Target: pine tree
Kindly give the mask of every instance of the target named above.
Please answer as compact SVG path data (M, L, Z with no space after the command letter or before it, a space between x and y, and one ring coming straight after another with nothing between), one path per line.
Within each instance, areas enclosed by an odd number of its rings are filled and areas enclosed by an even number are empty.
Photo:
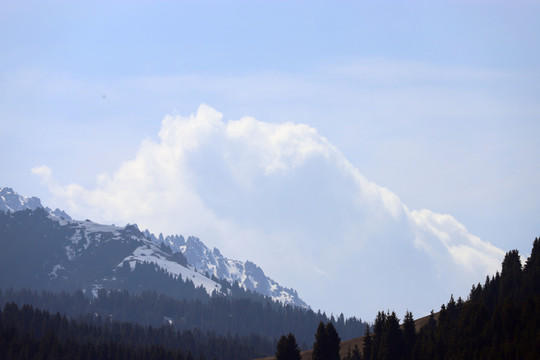
M374 334L373 333L372 350L371 359L375 360L382 358L381 353L383 344L382 343L383 336L384 330L386 326L386 313L383 311L379 311L376 317L373 328Z
M326 327L321 320L317 329L315 336L316 340L313 346L312 359L315 360L340 360L339 349L341 340L332 322L327 322Z
M404 359L406 360L411 359L412 354L412 350L414 346L416 339L416 332L415 325L412 313L408 310L404 318L403 327L403 345Z
M369 325L366 325L366 330L365 335L363 341L363 351L364 359L366 360L370 360L372 356L372 348L373 344L372 343L372 339Z
M533 247L530 255L526 262L525 267L525 271L526 277L525 279L528 292L536 294L540 293L540 238L536 238L533 244Z
M313 346L312 356L312 360L326 360L326 352L325 354L326 346L326 332L325 327L323 322L321 321L318 326L317 330L315 334L315 342Z
M503 301L505 300L507 296L512 296L514 300L520 300L518 298L520 294L518 294L520 286L522 266L518 250L512 250L506 254L502 264L501 280L501 284L499 292L500 300Z
M341 340L332 322L328 322L325 329L326 333L328 348L327 347L328 360L340 360L340 355L339 353Z
M399 320L394 312L387 314L382 337L381 346L379 350L379 355L381 359L386 360L399 360L402 353L403 335L399 325Z
M458 313L458 310L457 305L454 299L453 295L452 294L450 300L448 303L446 307L447 309L448 315L451 320L453 320L457 317Z
M300 349L294 336L291 332L286 337L285 335L280 338L277 345L276 356L276 360L301 360L301 356Z

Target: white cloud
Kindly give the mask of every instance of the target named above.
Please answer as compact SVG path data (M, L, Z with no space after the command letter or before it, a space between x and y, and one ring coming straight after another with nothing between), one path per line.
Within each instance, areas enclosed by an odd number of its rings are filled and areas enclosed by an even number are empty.
M220 112L201 104L196 114L187 117L167 115L162 122L158 141L145 140L132 160L122 163L115 173L99 175L95 189L88 189L76 184L57 186L48 167L42 166L31 170L42 177L64 207L76 217L90 217L95 221L107 223L137 222L139 226L157 232L197 235L210 246L218 246L226 256L253 260L284 285L296 288L307 302L328 311L371 316L379 309L412 309L424 313L446 300L452 292L465 296L470 285L497 270L503 254L501 250L473 235L453 217L434 213L428 210L410 211L391 190L369 181L325 138L309 125L292 123L273 124L246 117L236 120L224 121ZM352 303L350 297L358 298Z
M456 219L449 215L437 214L425 209L418 211L412 211L410 215L416 230L415 244L420 248L428 252L432 257L439 257L449 255L457 269L478 279L487 274L492 274L495 270L499 268L501 259L504 257L504 252L500 249L487 242L483 241L478 237L473 235L468 232L464 225L460 224ZM443 247L446 251L445 253L436 247Z
M44 183L49 184L51 184L52 178L52 172L51 168L45 165L40 165L42 166L37 166L31 169L31 172L36 175L40 177Z
M299 124L287 123L279 125L261 122L249 117L245 117L237 121L230 121L227 126L226 131L226 136L235 141L241 142L243 146L257 153L256 159L267 175L274 172L285 171L303 164L309 157L319 155L328 158L333 148L328 144L327 140L318 135L317 131L304 124Z

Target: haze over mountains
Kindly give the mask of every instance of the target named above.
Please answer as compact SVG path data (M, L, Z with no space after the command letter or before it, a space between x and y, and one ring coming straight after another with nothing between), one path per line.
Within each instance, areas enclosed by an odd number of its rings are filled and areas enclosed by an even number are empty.
M224 258L217 249L209 250L199 239L192 237L153 235L147 231L141 232L136 225L117 226L97 224L89 220L79 221L57 215L48 208L43 208L39 199L20 196L10 188L0 188L0 328L2 352L9 358L27 358L29 354L69 354L73 357L85 352L88 359L99 357L130 358L196 358L251 359L270 355L276 347L276 338L289 330L290 337L300 339L304 350L315 340L312 352L303 352L302 359L310 358L324 341L319 331L326 321L337 337L335 351L344 359L351 359L351 345L356 344L353 352L370 359L465 358L536 359L540 353L537 340L540 310L540 239L535 239L531 254L524 264L517 249L505 254L501 272L486 278L485 285L473 285L466 302L451 296L447 305L442 305L439 312L416 322L408 311L402 327L395 312L380 311L372 327L373 332L359 338L368 325L355 318L331 317L312 311L304 303L294 304L296 292L286 289L277 298L280 302L297 306L282 305L240 289L252 286L259 294L268 289L279 290L279 285L265 277L261 269L251 262L244 263ZM184 254L188 254L206 273L189 264ZM232 284L228 278L235 277L244 281ZM312 332L318 322L319 326L314 340ZM300 352L295 339L294 351ZM54 291L34 291L46 288Z
M61 290L73 290L80 289L97 294L98 289L129 289L133 291L151 290L174 295L182 294L180 282L169 281L169 288L156 284L142 282L132 273L137 267L145 265L181 280L191 282L194 288L200 288L211 296L215 290L218 294L227 295L230 290L223 288L223 280L228 283L228 288L236 283L244 289L255 292L286 304L307 308L307 304L300 299L295 290L285 288L266 276L261 268L253 263L227 259L216 249L210 251L198 238L190 237L186 242L182 236L156 237L147 231L141 232L136 225L119 226L98 224L88 220L73 220L63 211L44 208L38 198L21 196L10 188L4 186L0 191L0 211L11 214L3 217L1 232L2 255L0 283L2 287ZM28 209L36 212L22 212Z
M274 1L194 2L114 2L105 9L101 2L6 2L0 14L0 27L7 36L0 39L0 142L2 146L0 186L13 186L19 193L37 196L52 209L61 208L74 218L124 226L133 222L155 234L195 236L231 259L250 260L279 283L295 289L313 308L371 318L381 309L412 310L418 317L448 299L449 294L465 296L470 285L499 270L504 250L516 248L525 255L530 249L526 240L537 236L540 207L540 105L540 47L530 45L540 43L540 2L502 0L495 5L481 1L339 2L309 2Z
M48 187L55 199L71 213L105 222L126 223L135 222L153 232L194 234L232 257L251 259L273 277L294 287L308 304L328 312L352 314L371 317L380 309L392 308L401 313L408 309L419 315L427 314L433 305L444 302L453 291L456 296L466 296L471 282L480 281L499 269L504 252L487 241L472 234L454 217L425 209L412 210L393 192L368 180L331 142L308 125L295 123L270 124L247 116L236 120L224 120L221 113L207 105L201 105L197 112L188 116L170 115L163 119L158 138L145 140L131 160L122 163L114 173L100 175L94 189L75 184L60 185L47 165L32 169Z

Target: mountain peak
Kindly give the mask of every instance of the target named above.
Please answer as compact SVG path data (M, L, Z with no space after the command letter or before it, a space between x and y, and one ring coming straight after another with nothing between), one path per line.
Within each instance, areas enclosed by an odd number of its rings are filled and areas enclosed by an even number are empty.
M307 308L308 306L298 295L296 291L284 287L265 275L264 271L257 265L249 260L244 262L224 257L217 248L209 249L198 237L190 236L186 239L182 235L166 236L160 233L157 237L147 230L141 232L136 224L128 224L123 228L107 225L97 224L90 220L76 221L63 211L58 209L54 211L47 207L43 207L40 200L36 197L27 198L18 194L9 187L1 187L0 192L0 211L7 212L15 212L28 209L33 210L40 207L49 214L49 218L58 222L63 226L72 227L75 232L70 239L65 249L69 262L90 247L102 242L104 238L117 239L121 234L124 239L135 239L146 244L130 251L134 253L123 259L133 266L137 263L153 262L168 272L176 275L189 273L189 279L199 285L203 285L208 292L212 293L219 285L202 274L224 280L232 284L236 282L244 289L267 296L282 303ZM158 244L165 244L173 250L173 254L167 255L159 251ZM122 242L113 242L122 247ZM57 275L56 269L51 274Z
M5 212L9 211L13 212L28 209L34 210L39 207L43 207L39 198L35 197L25 197L15 192L12 188L8 187L2 187L0 190L0 210Z
M198 238L194 236L189 236L186 241L183 236L179 235L169 236L156 236L145 230L146 237L156 242L165 244L170 246L174 252L180 252L186 257L187 261L202 273L206 273L219 279L222 279L232 283L238 282L239 286L246 290L252 291L269 297L282 303L307 308L308 306L298 295L296 291L286 288L282 286L272 279L265 275L264 271L257 265L249 260L244 262L227 258L215 247L211 250Z
M27 209L34 210L38 208L42 208L46 210L53 219L70 221L72 219L66 212L57 208L53 210L48 207L43 206L40 199L36 197L26 197L19 194L9 187L0 187L0 211L9 212L7 211L14 212L25 210Z
M73 219L65 212L64 211L57 208L55 210L51 210L48 208L47 207L48 212L53 216L60 219L66 220L68 221Z
M0 187L0 195L9 194L10 194L14 193L13 189L9 187Z

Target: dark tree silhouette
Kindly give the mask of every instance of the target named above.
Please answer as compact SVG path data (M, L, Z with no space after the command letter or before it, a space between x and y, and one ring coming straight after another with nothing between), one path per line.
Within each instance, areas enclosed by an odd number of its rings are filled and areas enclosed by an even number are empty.
M521 264L521 258L517 250L509 251L504 258L501 273L486 277L485 284L473 285L468 299L465 303L459 298L457 302L451 297L447 305L443 304L437 318L432 313L426 325L422 327L416 339L413 351L413 359L540 359L540 241L537 237L534 242L531 255L523 268Z
M366 325L366 330L365 335L363 341L363 351L364 359L366 360L370 360L372 356L372 351L373 347L372 338L369 325Z
M340 360L340 355L339 353L341 340L332 322L328 322L325 328L327 340L327 359L332 360Z
M411 359L412 354L412 350L414 346L416 339L416 332L414 320L412 313L408 310L404 318L403 327L403 359L407 360Z
M320 322L315 335L316 340L313 346L312 359L315 360L340 360L339 349L341 340L332 322L328 322L325 327L324 322Z
M276 360L301 360L300 349L296 340L293 334L289 333L288 335L285 335L280 338L277 344L276 356Z
M313 346L312 359L313 360L325 360L326 334L325 327L323 322L321 321L319 324L315 334L315 342Z

